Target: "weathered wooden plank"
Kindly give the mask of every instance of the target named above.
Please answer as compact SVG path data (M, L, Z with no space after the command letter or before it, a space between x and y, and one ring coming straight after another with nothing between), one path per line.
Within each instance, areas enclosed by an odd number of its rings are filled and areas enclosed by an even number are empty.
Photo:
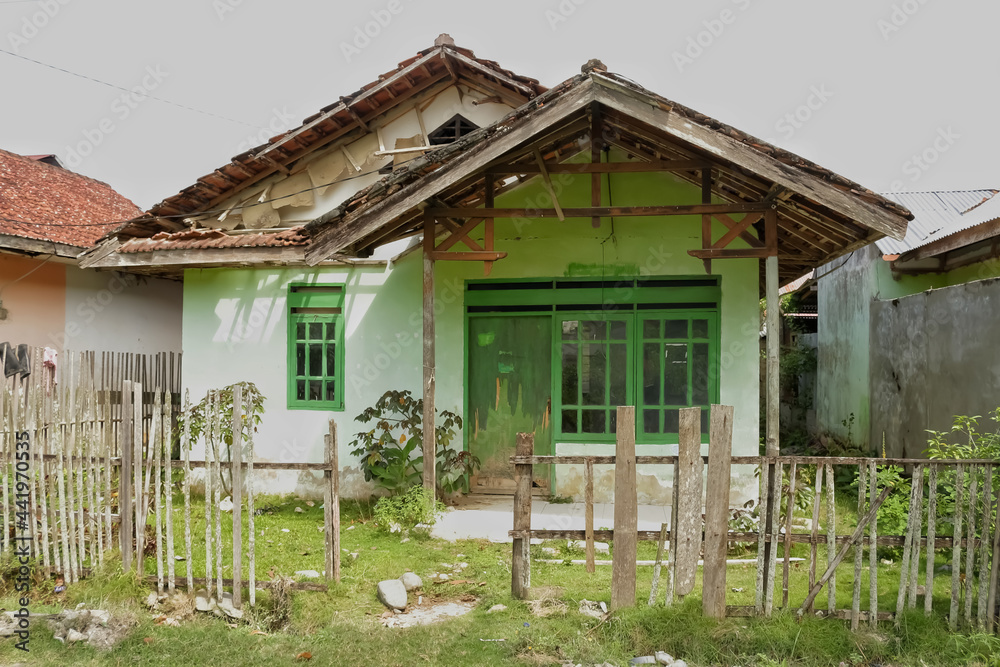
M132 508L133 495L132 484L132 458L134 453L132 421L133 411L131 403L133 394L131 381L125 380L123 384L122 396L120 440L121 466L119 470L119 512L121 523L119 531L120 539L120 547L123 569L127 572L132 569L132 542L134 534ZM66 510L64 502L63 475L64 465L61 459L59 465L61 508L64 517ZM64 553L68 553L68 546L64 540Z
M921 536L923 521L923 490L924 470L923 466L917 466L914 470L912 478L912 484L914 488L915 500L914 514L911 518L914 522L914 532L912 537L911 570L909 579L908 608L915 609L918 588L919 572L919 563L921 547Z
M855 548L854 579L853 584L851 626L852 631L856 631L860 623L861 589L861 583L863 552L864 546L859 542ZM865 509L865 498L868 490L867 485L867 466L861 465L858 469L858 493L857 510L858 516L863 516Z
M836 517L835 494L835 482L832 464L825 465L827 493L826 502L827 542L827 564L832 563L836 555ZM836 609L836 569L831 574L828 595L827 611L831 612Z
M964 618L966 625L971 625L972 619L972 612L975 570L975 547L973 541L977 533L977 497L979 474L976 466L972 466L968 469L970 480L968 510L966 522L967 528L967 539L970 545L966 550Z
M896 609L896 624L900 622L909 590L910 562L913 542L916 529L915 511L919 491L915 482L911 487L911 493L908 507L906 537L904 544L900 570L900 576Z
M868 619L872 627L877 626L878 614L878 558L877 547L878 543L877 530L877 514L872 516L869 525L869 612ZM869 507L875 502L878 492L877 465L875 460L870 460L869 465Z
M677 532L671 543L673 555L676 594L682 596L690 594L694 588L698 561L701 550L703 465L701 455L700 408L682 408L679 413L678 479L674 480L678 489L677 522Z
M704 556L703 579L703 612L707 616L721 619L725 617L727 583L726 558L728 545L730 490L732 480L731 453L734 410L732 406L713 405L711 409L709 456L706 490Z
M789 597L789 585L792 526L792 519L794 514L797 476L797 463L792 463L790 468L789 479L788 499L786 511L783 553L782 584L782 607L787 609Z
M221 526L221 493L223 485L219 462L222 458L222 451L223 441L221 431L221 397L219 392L213 392L213 407L211 421L211 427L213 431L213 440L215 445L213 449L214 473L215 479L213 500L215 533L216 583L216 599L221 601L223 597L223 546Z
M812 522L810 541L809 589L816 584L818 551L818 534L823 482L823 466L816 466L816 473L813 505ZM810 607L809 612L813 612L813 607Z
M254 445L254 436L255 428L251 427L248 431L247 452L247 474L246 478L248 510L248 574L249 602L251 606L256 606L255 538L255 515L254 496L255 492L254 465L255 450ZM338 540L337 567L335 571L339 575L339 539ZM337 534L339 538L339 521Z
M514 469L515 488L513 506L513 526L515 531L531 531L531 496L532 468L531 464L517 464ZM516 599L527 600L530 595L530 537L514 537L512 548L512 596ZM534 433L518 433L515 448L516 454L527 456L534 451Z
M185 521L185 563L187 588L190 592L194 589L193 576L191 501L190 436L190 419L191 409L189 389L185 389L184 401L183 424L181 447L183 458L183 486ZM210 577L210 573L205 575Z
M768 470L770 466L766 464L759 469L758 527L757 534L757 569L755 599L755 608L758 614L764 614L764 589L766 569L768 565L765 546L767 541L766 517L770 516L770 510L768 504L769 495L768 490L770 474ZM817 504L819 500L817 496Z
M230 452L230 458L233 463L231 470L231 475L233 514L232 552L233 556L233 581L232 604L237 610L242 608L242 555L243 551L242 524L243 485L242 472L243 439L242 435L243 425L242 385L237 383L233 388L232 441Z
M927 533L926 541L927 545L925 576L924 612L926 616L930 616L932 612L934 564L935 556L934 545L936 534L938 465L931 464L928 471L928 510Z
M989 582L988 571L990 556L988 549L992 542L991 532L992 496L992 466L988 465L984 467L984 482L982 491L983 499L983 512L981 524L982 528L980 538L979 569L977 599L977 628L984 629L986 625L988 586Z
M774 478L770 490L769 508L770 512L770 549L768 555L768 560L765 583L765 616L770 617L773 610L777 553L776 547L779 535L780 517L780 508L782 495L783 475L783 465L779 463L773 466L774 472Z
M325 456L329 469L324 474L326 481L324 490L325 498L324 526L326 551L326 579L340 584L340 556L341 552L340 541L339 477L339 461L337 425L334 419L330 419L328 427L328 433L325 440L326 451Z
M952 566L951 596L949 616L949 627L954 632L958 626L958 617L961 591L960 586L961 560L961 543L960 539L962 531L964 483L964 466L960 464L956 467L955 488L955 499L953 525L953 532L954 538L952 548Z
M853 465L866 464L874 459L867 457L779 456L733 456L732 461L733 465L761 465L780 461L784 466L796 462L799 466L812 465ZM615 465L615 455L598 456L580 455L534 455L525 457L512 456L508 461L512 464L554 465L563 464L583 465L588 458L593 458L595 465ZM936 463L946 467L959 465L958 460L917 459L897 458L877 458L878 465L909 466ZM673 456L636 456L637 465L673 464L677 458ZM961 460L963 465L984 465L997 463L989 459ZM701 458L706 462L709 456L705 455Z
M166 541L167 587L170 592L176 591L176 566L174 536L173 498L172 469L169 465L172 446L172 410L169 398L169 392L164 392L164 399L162 403L163 414L161 423L163 428L163 452L162 461L166 464L161 471L167 477L164 491L165 499Z
M586 572L593 574L596 570L595 564L594 527L594 499L593 476L593 464L592 460L588 459L585 464L585 530L586 552Z
M160 423L162 416L162 406L160 398L158 391L154 400L149 439L149 449L154 451L154 479L153 488L154 496L156 559L157 593L162 596L164 589L164 576L163 557L164 553L163 534L163 505L161 497L162 490L162 448L163 444Z
M145 508L142 496L142 472L143 428L144 424L142 390L143 385L139 383L133 383L133 393L132 404L133 414L132 421L133 435L131 443L133 447L133 476L132 503L134 511L135 551L136 569L140 576L144 574L144 551L146 516L144 512Z
M995 624L997 598L998 578L1000 575L1000 498L998 498L996 503L995 528L993 538L992 558L987 607L988 612L987 617L987 631L993 632Z
M609 206L566 208L562 209L564 218L621 217L652 217L697 215L721 213L725 214L758 212L768 210L771 206L758 202L749 202L742 204L703 204L640 206ZM501 218L560 218L555 208L477 208L443 207L427 209L427 214L435 217L466 218L484 217Z
M631 406L618 406L617 411L615 484L614 499L614 523L618 536L614 544L611 598L611 610L634 605L636 600L636 573L637 541L636 537L638 513L635 456L635 408ZM681 425L683 432L683 415Z
M436 366L435 337L436 326L435 305L435 261L432 255L434 251L434 216L426 214L424 220L423 293L422 318L423 374L423 389L422 393L423 405L423 434L422 451L424 464L422 468L422 484L429 494L436 496L435 464L436 456L435 404ZM526 454L533 454L529 450Z

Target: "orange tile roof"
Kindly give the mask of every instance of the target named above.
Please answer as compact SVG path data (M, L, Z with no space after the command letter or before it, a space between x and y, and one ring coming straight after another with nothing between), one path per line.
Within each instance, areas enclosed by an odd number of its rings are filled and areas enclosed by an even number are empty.
M160 232L149 238L133 238L122 244L118 251L122 253L137 253L164 250L181 250L190 249L252 247L282 247L307 245L309 237L304 234L300 226L292 229L276 232L265 231L256 233L236 234L228 234L220 230L208 229L185 230L175 233Z
M105 234L142 213L139 207L104 183L59 167L0 149L0 234L50 241L85 248L90 247Z

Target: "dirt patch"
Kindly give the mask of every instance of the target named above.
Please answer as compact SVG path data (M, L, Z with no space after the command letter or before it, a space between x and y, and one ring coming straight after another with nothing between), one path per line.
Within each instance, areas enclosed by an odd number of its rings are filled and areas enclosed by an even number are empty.
M477 601L474 599L466 600L433 603L427 602L407 607L406 611L397 613L386 611L381 618L383 625L392 628L402 628L433 624L462 616L472 611Z

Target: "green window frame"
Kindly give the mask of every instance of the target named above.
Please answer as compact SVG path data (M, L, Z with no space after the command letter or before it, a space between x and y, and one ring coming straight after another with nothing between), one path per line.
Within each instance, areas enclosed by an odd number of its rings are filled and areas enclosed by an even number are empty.
M345 285L339 284L291 283L288 292L288 370L287 405L289 409L306 410L344 410L344 326L343 305Z

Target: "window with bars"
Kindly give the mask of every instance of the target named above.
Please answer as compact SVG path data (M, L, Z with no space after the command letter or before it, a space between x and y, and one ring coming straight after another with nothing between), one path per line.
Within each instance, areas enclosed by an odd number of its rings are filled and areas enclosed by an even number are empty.
M288 407L294 409L343 410L343 359L344 351L343 312L342 314L344 285L291 284L289 288L288 301L289 312Z

